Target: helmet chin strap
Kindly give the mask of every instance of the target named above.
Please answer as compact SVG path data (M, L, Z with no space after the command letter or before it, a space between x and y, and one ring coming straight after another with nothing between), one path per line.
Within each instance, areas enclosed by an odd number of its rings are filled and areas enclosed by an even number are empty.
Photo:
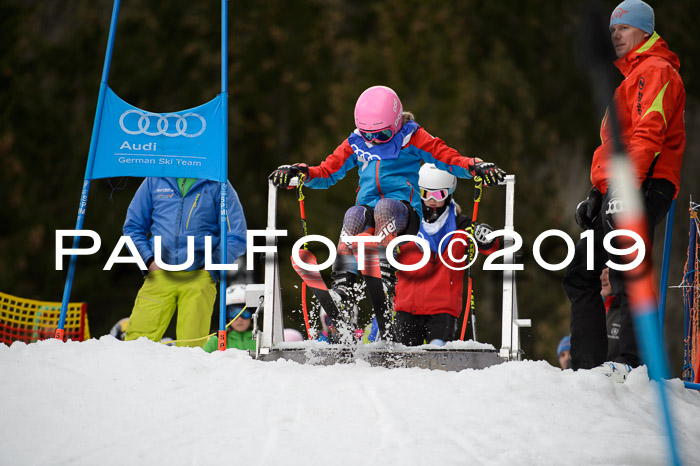
M442 214L451 203L451 194L445 200L444 204L439 207L429 207L422 200L423 220L428 223L432 223L436 221Z

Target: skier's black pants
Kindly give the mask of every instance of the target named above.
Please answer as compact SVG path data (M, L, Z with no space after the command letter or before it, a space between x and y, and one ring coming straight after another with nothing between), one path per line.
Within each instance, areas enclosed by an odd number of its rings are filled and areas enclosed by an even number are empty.
M570 327L571 331L571 361L573 369L589 369L600 365L605 362L608 348L605 309L600 293L601 289L600 275L608 259L615 263L621 263L621 256L608 255L603 246L604 235L615 229L613 219L614 207L621 207L613 192L609 189L604 197L599 215L594 222L593 248L594 262L594 270L586 270L586 256L587 240L583 239L576 245L574 259L565 271L564 288L571 303ZM640 364L632 320L630 313L628 300L624 286L622 272L610 268L610 279L612 292L620 301L620 326L619 339L620 353L614 361L628 364L634 368ZM675 190L674 184L662 179L647 179L642 186L649 238L646 254L652 254L654 227L663 220L670 206Z
M457 328L457 319L451 315L446 313L442 313L430 315L417 315L407 312L401 311L397 311L394 318L394 323L397 341L407 346L418 346L436 339L442 340L446 342L454 340L455 335Z

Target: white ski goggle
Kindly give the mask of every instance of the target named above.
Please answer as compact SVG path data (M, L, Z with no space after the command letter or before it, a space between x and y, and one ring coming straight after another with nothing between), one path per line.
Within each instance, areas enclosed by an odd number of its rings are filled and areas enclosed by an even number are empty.
M432 199L438 201L444 201L449 195L449 189L430 190L422 189L421 187L420 191L421 199L425 201Z

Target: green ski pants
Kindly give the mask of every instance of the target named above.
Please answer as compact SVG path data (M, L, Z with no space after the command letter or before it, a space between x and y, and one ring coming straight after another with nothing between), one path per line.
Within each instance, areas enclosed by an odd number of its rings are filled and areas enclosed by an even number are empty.
M189 340L205 337L209 332L216 294L216 286L209 272L202 270L169 272L164 270L155 270L147 275L143 284L137 295L127 328L125 340L134 340L140 337L146 337L154 341L160 341L177 309L178 313L176 331L176 340ZM198 341L185 341L176 345L180 346L203 346L208 339L204 338Z

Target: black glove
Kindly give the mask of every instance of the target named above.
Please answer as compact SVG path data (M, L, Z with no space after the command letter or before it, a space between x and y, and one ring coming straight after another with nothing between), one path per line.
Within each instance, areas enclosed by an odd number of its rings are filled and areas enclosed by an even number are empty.
M576 209L575 216L576 223L584 230L591 229L600 212L602 201L602 195L594 186L585 200L579 203Z
M473 170L473 174L482 178L485 186L495 186L505 179L506 172L501 169L494 164L489 162L482 162L474 163Z
M495 237L489 241L490 240L486 240L486 236L494 231L490 225L483 223L476 225L474 232L474 237L476 241L478 249L484 251L488 251L494 247L498 242L498 237Z
M268 178L272 181L273 185L279 188L292 189L288 186L291 179L297 176L302 175L308 178L309 170L307 165L303 163L290 165L282 165L270 174Z

